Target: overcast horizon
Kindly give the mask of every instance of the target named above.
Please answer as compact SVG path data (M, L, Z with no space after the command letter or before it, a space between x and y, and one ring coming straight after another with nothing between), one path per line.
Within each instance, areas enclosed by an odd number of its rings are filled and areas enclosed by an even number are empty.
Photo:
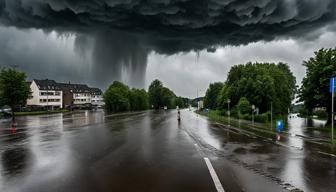
M147 89L151 81L155 79L161 80L165 85L171 89L178 95L186 97L195 98L198 90L200 95L204 95L209 84L217 81L224 82L231 67L238 64L245 64L250 61L253 62L281 62L288 63L297 80L298 86L305 75L305 68L302 63L312 57L315 51L321 48L333 48L336 43L335 32L326 32L317 38L312 40L305 40L283 39L266 42L261 41L240 46L228 46L218 49L214 52L200 51L198 57L196 52L180 53L169 56L151 52L148 57L148 64L146 69L145 86L140 88ZM11 67L15 66L27 73L28 79L43 79L47 78L62 82L84 83L92 86L96 86L104 90L107 86L101 86L93 79L90 73L95 64L90 62L90 58L82 58L76 52L74 44L74 36L58 36L56 32L52 32L47 34L39 30L20 30L13 28L8 28L0 27L0 44L4 46L6 51L0 52L1 67ZM119 80L132 87L131 83L124 79ZM34 62L38 53L40 53L38 62Z

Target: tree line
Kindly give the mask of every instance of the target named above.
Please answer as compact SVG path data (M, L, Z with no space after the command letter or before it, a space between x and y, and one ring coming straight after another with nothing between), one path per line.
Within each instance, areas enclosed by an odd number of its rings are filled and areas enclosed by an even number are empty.
M299 92L300 101L304 102L303 106L300 110L303 115L310 116L314 114L319 114L319 111L325 111L328 120L326 124L331 124L331 118L332 120L331 111L331 102L332 98L330 91L330 78L336 77L336 48L330 49L324 49L322 48L314 53L314 56L303 62L303 64L306 68L306 75L302 81L302 85Z
M210 84L205 96L204 101L205 107L218 110L223 114L227 113L229 99L232 109L231 115L236 116L241 115L247 119L252 119L248 114L252 114L252 105L255 105L261 115L261 119L265 121L270 118L270 110L272 105L273 115L284 115L288 113L288 109L292 107L291 103L296 93L301 103L298 110L302 116L308 116L317 115L321 117L326 116L328 120L326 124L330 124L332 119L331 108L330 78L336 77L336 48L331 48L327 49L323 48L315 52L313 56L307 60L303 61L303 66L306 67L306 75L303 79L301 87L298 89L296 86L296 80L286 63L250 63L238 65L231 68L228 75L226 82L218 82Z
M266 121L269 119L271 107L273 111L273 114L280 115L288 114L286 113L291 106L291 102L295 95L296 91L296 79L290 70L288 65L284 63L250 63L233 66L229 71L227 79L224 83L220 82L212 83L207 90L204 100L204 106L209 109L218 110L223 114L227 113L230 105L231 109L230 111L232 116L241 117L247 119L251 118L252 113L259 114L261 116L256 116L256 120ZM255 108L252 107L254 104Z
M151 109L161 109L165 107L168 109L172 109L178 106L181 108L186 108L189 104L189 100L190 99L176 96L175 93L168 88L164 86L160 81L156 79L150 85L147 91L143 89L130 88L126 85L118 81L114 81L108 88L103 95L105 103L105 109L109 112L116 112L135 111Z

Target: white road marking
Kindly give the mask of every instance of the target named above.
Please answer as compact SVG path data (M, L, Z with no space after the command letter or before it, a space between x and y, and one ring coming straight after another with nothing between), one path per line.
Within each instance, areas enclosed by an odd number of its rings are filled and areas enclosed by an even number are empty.
M207 166L212 178L214 183L217 190L217 192L225 192L225 191L213 167L210 160L206 157L204 157L204 159L206 163Z
M324 155L332 156L330 157L336 157L336 155L323 152L319 151L317 152Z

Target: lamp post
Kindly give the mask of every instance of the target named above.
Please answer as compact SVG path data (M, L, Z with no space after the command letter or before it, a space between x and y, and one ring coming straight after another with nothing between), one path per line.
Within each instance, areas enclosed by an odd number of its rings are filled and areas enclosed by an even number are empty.
M228 127L230 127L230 104L231 100L229 99L227 100L228 106Z
M272 101L271 103L271 130L272 132L273 124L273 110Z
M252 125L254 128L254 115L255 105L252 105Z

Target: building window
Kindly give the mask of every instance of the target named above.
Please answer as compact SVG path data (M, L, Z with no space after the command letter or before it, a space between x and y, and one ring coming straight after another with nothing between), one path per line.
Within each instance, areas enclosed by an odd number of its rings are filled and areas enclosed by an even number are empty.
M46 103L47 101L47 99L40 99L40 103Z
M55 93L53 92L43 91L45 92L40 92L41 97L42 96L51 95L55 95ZM60 96L60 93L59 94Z

